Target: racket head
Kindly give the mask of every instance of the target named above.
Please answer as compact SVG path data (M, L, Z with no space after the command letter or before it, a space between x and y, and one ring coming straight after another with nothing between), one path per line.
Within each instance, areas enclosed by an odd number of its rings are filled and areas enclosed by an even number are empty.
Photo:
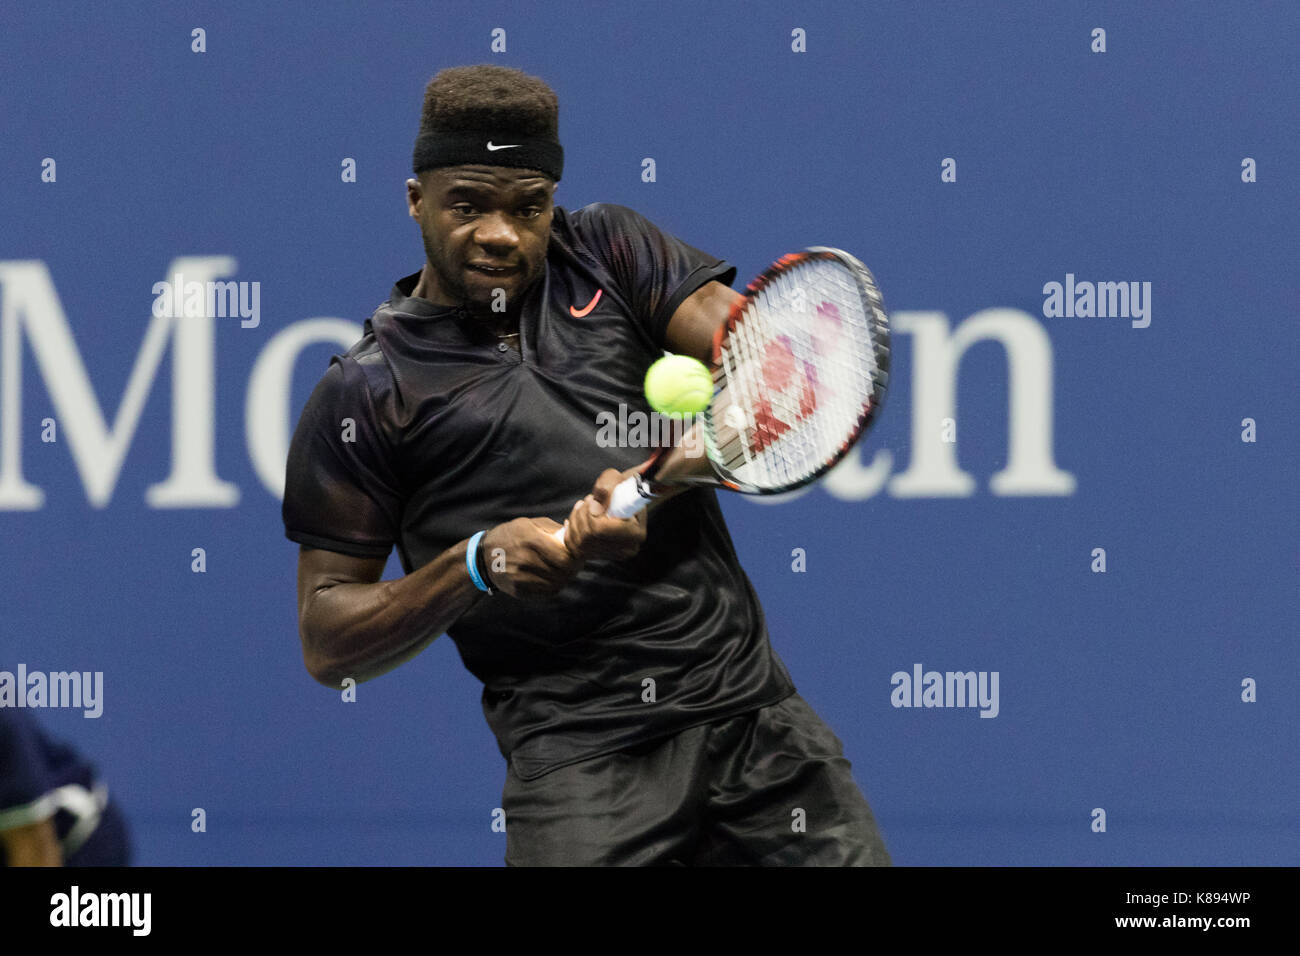
M779 494L808 485L843 459L875 419L882 404L889 373L889 322L881 294L870 270L854 256L837 248L817 246L781 257L750 283L715 336L713 351L714 398L703 416L703 438L718 483L747 494Z

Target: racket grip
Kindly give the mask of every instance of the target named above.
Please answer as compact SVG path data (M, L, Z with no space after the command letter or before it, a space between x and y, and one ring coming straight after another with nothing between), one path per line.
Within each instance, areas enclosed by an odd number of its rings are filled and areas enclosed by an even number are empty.
M612 517L624 519L634 516L646 507L655 496L649 492L649 485L640 474L634 474L618 484L612 492L607 513Z

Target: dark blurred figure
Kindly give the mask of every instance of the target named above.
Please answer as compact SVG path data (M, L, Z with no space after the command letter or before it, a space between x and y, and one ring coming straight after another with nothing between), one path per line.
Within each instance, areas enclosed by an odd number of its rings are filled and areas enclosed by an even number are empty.
M129 836L125 821L93 766L71 748L47 736L26 710L0 706L0 863L9 866L124 866L130 863Z

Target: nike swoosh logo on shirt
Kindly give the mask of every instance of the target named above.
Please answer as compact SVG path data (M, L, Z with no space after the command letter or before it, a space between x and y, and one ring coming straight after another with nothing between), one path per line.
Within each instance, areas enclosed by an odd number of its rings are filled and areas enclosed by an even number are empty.
M595 295L589 303L583 309L579 310L570 305L570 312L573 317L578 318L584 317L591 312L601 297L602 290L598 289Z
M516 148L522 144L500 145L494 145L490 140L487 144L487 148L489 151L493 151L510 148Z

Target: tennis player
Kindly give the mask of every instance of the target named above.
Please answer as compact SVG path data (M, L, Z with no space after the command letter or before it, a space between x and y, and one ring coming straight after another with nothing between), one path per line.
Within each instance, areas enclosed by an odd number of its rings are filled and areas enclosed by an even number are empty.
M302 414L289 453L283 515L287 538L299 543L298 620L306 668L323 685L369 680L402 664L444 632L453 639L467 669L483 682L483 710L505 760L506 865L884 865L891 861L836 735L799 695L770 643L758 599L740 566L713 491L694 489L664 499L633 519L605 515L611 489L654 449L597 440L602 414L649 412L642 389L646 369L667 350L709 360L711 339L735 298L736 268L665 233L631 209L601 202L570 211L552 202L563 168L556 95L543 81L507 67L484 65L445 69L427 87L406 198L423 237L425 260L421 270L398 281L349 351L333 357ZM391 548L397 547L405 577L380 581ZM563 544L552 535L568 520Z
M0 862L7 866L127 866L132 852L127 825L118 804L109 798L107 788L94 766L72 748L46 734L26 709L0 706Z

